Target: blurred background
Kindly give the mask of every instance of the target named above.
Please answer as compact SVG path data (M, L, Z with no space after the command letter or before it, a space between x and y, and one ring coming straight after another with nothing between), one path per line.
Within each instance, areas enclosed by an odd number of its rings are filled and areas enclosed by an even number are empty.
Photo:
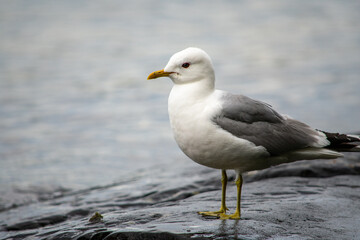
M136 185L173 178L182 178L192 181L197 175L185 175L190 171L205 171L205 167L198 166L181 153L173 139L167 115L167 98L173 83L168 79L145 81L149 73L163 68L172 54L190 46L200 47L209 53L214 63L217 79L217 88L245 95L267 102L280 112L301 120L318 129L337 132L360 132L360 2L335 0L321 1L301 0L293 1L279 0L257 1L246 0L238 1L177 1L153 0L117 1L113 0L95 1L28 1L13 0L0 2L0 209L38 200L42 196L83 189L137 179Z

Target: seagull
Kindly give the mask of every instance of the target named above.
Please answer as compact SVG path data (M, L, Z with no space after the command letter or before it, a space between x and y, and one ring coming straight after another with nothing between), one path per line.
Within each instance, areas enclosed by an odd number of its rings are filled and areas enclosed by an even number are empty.
M189 47L173 55L163 70L155 71L148 76L148 80L163 77L169 77L174 83L168 99L168 110L171 127L176 141L180 149L191 159L197 163L211 168L220 169L222 174L222 194L220 211L197 212L204 216L213 216L223 219L240 219L241 190L243 181L242 174L249 171L260 170L276 165L302 160L325 159L333 159L343 156L340 152L360 152L360 147L356 142L360 141L360 136L325 132L311 127L286 115L282 115L273 109L271 105L242 95L237 95L224 91L215 89L215 74L212 62L208 54L199 48ZM226 200L227 170L235 170L236 174L237 197L236 208L234 214L227 214Z

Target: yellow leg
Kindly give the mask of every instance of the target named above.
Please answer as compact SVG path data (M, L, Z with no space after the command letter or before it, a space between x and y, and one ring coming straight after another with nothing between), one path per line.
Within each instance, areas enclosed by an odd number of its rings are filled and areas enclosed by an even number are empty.
M226 195L227 177L226 170L222 170L222 176L221 180L222 184L222 193L221 206L219 211L209 212L197 212L200 214L204 216L214 216L219 217L226 213L226 210L228 210L225 203L226 199Z
M220 214L220 218L223 219L236 219L234 220L240 219L241 214L240 211L241 193L242 186L243 180L242 175L238 173L237 176L236 182L235 182L237 186L237 199L236 210L234 214L232 214L228 215L224 213L225 214Z

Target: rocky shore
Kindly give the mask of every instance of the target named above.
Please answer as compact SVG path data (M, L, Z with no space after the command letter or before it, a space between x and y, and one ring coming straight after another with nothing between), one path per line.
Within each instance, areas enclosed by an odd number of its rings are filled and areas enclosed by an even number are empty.
M15 207L0 212L0 239L51 239L55 240L66 239L91 240L100 239L282 239L360 239L360 157L355 154L348 154L343 158L330 161L322 160L298 162L247 174L243 188L242 207L242 217L239 221L219 219L199 216L196 212L202 210L215 210L219 207L221 195L220 176L219 171L205 172L202 180L178 188L174 187L163 191L146 191L135 197L121 196L121 185L116 184L77 192L69 192L55 198ZM234 212L236 193L234 184L230 183L227 192L227 206Z

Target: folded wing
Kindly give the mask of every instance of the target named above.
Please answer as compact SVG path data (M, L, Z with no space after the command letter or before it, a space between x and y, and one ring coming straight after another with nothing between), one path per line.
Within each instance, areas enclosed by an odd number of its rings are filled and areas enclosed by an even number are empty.
M226 131L237 137L248 140L258 146L263 146L273 156L280 155L292 151L302 149L309 147L323 147L329 144L324 134L299 121L281 115L274 110L267 104L242 95L234 95L226 92L222 97L222 110L213 118L213 122L221 128Z

